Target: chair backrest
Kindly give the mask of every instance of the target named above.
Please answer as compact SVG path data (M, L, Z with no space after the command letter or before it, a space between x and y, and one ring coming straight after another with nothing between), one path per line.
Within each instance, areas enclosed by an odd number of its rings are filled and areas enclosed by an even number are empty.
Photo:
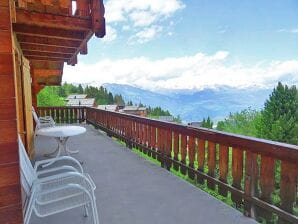
M37 126L40 125L40 122L37 114L33 106L32 107L32 112L34 120Z
M18 136L19 153L21 177L21 183L24 190L27 195L30 195L30 191L33 183L37 178L36 172L35 171L28 156L20 136Z

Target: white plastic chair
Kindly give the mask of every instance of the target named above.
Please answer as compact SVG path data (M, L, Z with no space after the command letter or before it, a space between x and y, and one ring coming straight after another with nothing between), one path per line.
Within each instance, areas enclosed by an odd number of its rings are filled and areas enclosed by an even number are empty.
M24 224L29 224L30 219L33 212L39 217L44 217L82 206L84 206L85 216L88 216L88 206L91 205L92 215L94 224L99 224L98 215L95 200L94 190L95 186L86 175L78 172L65 172L48 176L42 178L38 177L38 174L32 165L26 153L23 152L24 148L21 140L19 137L19 153L20 163L21 183L28 200L25 201L24 208Z
M92 179L89 175L89 174L84 172L83 168L79 161L74 158L70 156L60 156L62 157L53 158L42 160L36 161L33 168L35 173L37 174L37 177L46 176L63 172L78 172L82 174L87 177L89 181L92 185L95 191L96 187ZM24 158L24 161L28 164L32 164L29 158L28 157L27 153L21 139L19 135L18 139L19 143L19 151L20 157ZM53 164L49 167L46 167L42 166L49 163Z
M38 117L38 116L33 106L32 108L32 112L34 120L36 124L36 126L35 131L41 128L47 127L51 127L56 125L56 124L52 117L50 116Z

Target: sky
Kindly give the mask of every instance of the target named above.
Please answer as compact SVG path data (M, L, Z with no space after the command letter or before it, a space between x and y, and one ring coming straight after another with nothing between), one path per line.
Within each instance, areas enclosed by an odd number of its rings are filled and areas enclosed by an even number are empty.
M79 62L75 67L65 66L63 80L72 83L81 83L99 85L106 83L128 84L152 90L173 89L201 89L222 86L241 88L259 87L264 88L271 88L279 81L292 85L298 83L298 0L151 0L105 0L106 35L104 39L92 38L88 44L88 55L79 55Z

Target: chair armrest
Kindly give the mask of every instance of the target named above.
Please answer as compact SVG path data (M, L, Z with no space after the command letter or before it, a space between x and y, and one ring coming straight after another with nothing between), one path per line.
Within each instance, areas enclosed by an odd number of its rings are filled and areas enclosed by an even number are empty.
M49 163L54 163L60 161L67 161L72 163L78 167L78 172L82 173L84 172L82 167L79 161L78 161L72 157L68 156L62 156L60 157L47 159L45 160L40 160L35 162L34 166L34 170L37 171L37 170L39 167L39 166Z
M47 174L54 172L64 171L64 172L68 171L69 172L79 172L76 168L71 166L67 166L63 165L63 166L56 167L42 170L38 171L36 171L37 176L39 177L40 175Z
M62 173L45 177L41 178L38 178L38 179L34 181L34 185L37 184L39 185L53 183L59 184L59 182L65 184L65 179L67 179L71 182L67 183L70 184L72 183L81 185L87 189L88 191L92 191L96 188L95 187L88 178L84 175L80 173L76 172L66 172ZM79 180L79 184L78 182Z
M39 189L38 185L33 186L32 191L31 197L36 197L34 198L41 196L56 192L57 191L65 190L78 189L82 191L86 194L87 194L91 201L93 197L94 199L94 195L92 192L92 197L89 191L84 187L78 184L74 184L70 183L60 186L50 188L52 189L44 190L40 190L40 187Z

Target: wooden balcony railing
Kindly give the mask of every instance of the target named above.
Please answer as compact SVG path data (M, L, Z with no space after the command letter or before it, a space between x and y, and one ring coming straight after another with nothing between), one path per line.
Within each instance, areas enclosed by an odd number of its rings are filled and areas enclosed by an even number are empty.
M103 0L55 0L57 1L50 0L16 0L16 6L18 9L22 9L34 12L46 13L58 15L73 16L87 17L92 16L93 11L96 10L100 9L99 13L104 14L104 9L102 1ZM73 2L75 2L75 7L73 6Z
M110 136L114 136L126 143L129 148L135 147L151 157L159 160L162 167L179 172L217 192L224 197L230 198L236 207L242 210L246 216L258 219L264 218L269 223L298 223L298 218L295 214L297 208L298 146L232 134L201 128L195 128L188 126L166 122L120 113L90 108L75 108L81 116L75 121L80 122L85 120L84 116L86 111L86 121L103 130ZM68 122L70 115L66 118L65 111L72 109L64 108L39 108L40 115L54 115L57 121Z
M69 124L76 123L81 123L86 121L85 116L86 118L86 108L84 107L38 107L37 110L38 115L41 116L52 116L56 123L65 123Z
M156 158L161 162L161 166L169 170L172 168L202 184L206 183L209 189L217 190L220 195L227 197L231 194L231 199L237 207L242 208L245 215L255 218L263 218L267 220L278 220L278 223L298 223L298 218L294 214L294 209L297 199L298 155L298 146L286 144L266 140L242 136L201 128L194 128L188 126L154 120L136 116L90 108L87 108L86 121L106 131L109 135L114 136L124 141L130 147L136 147L149 156Z

